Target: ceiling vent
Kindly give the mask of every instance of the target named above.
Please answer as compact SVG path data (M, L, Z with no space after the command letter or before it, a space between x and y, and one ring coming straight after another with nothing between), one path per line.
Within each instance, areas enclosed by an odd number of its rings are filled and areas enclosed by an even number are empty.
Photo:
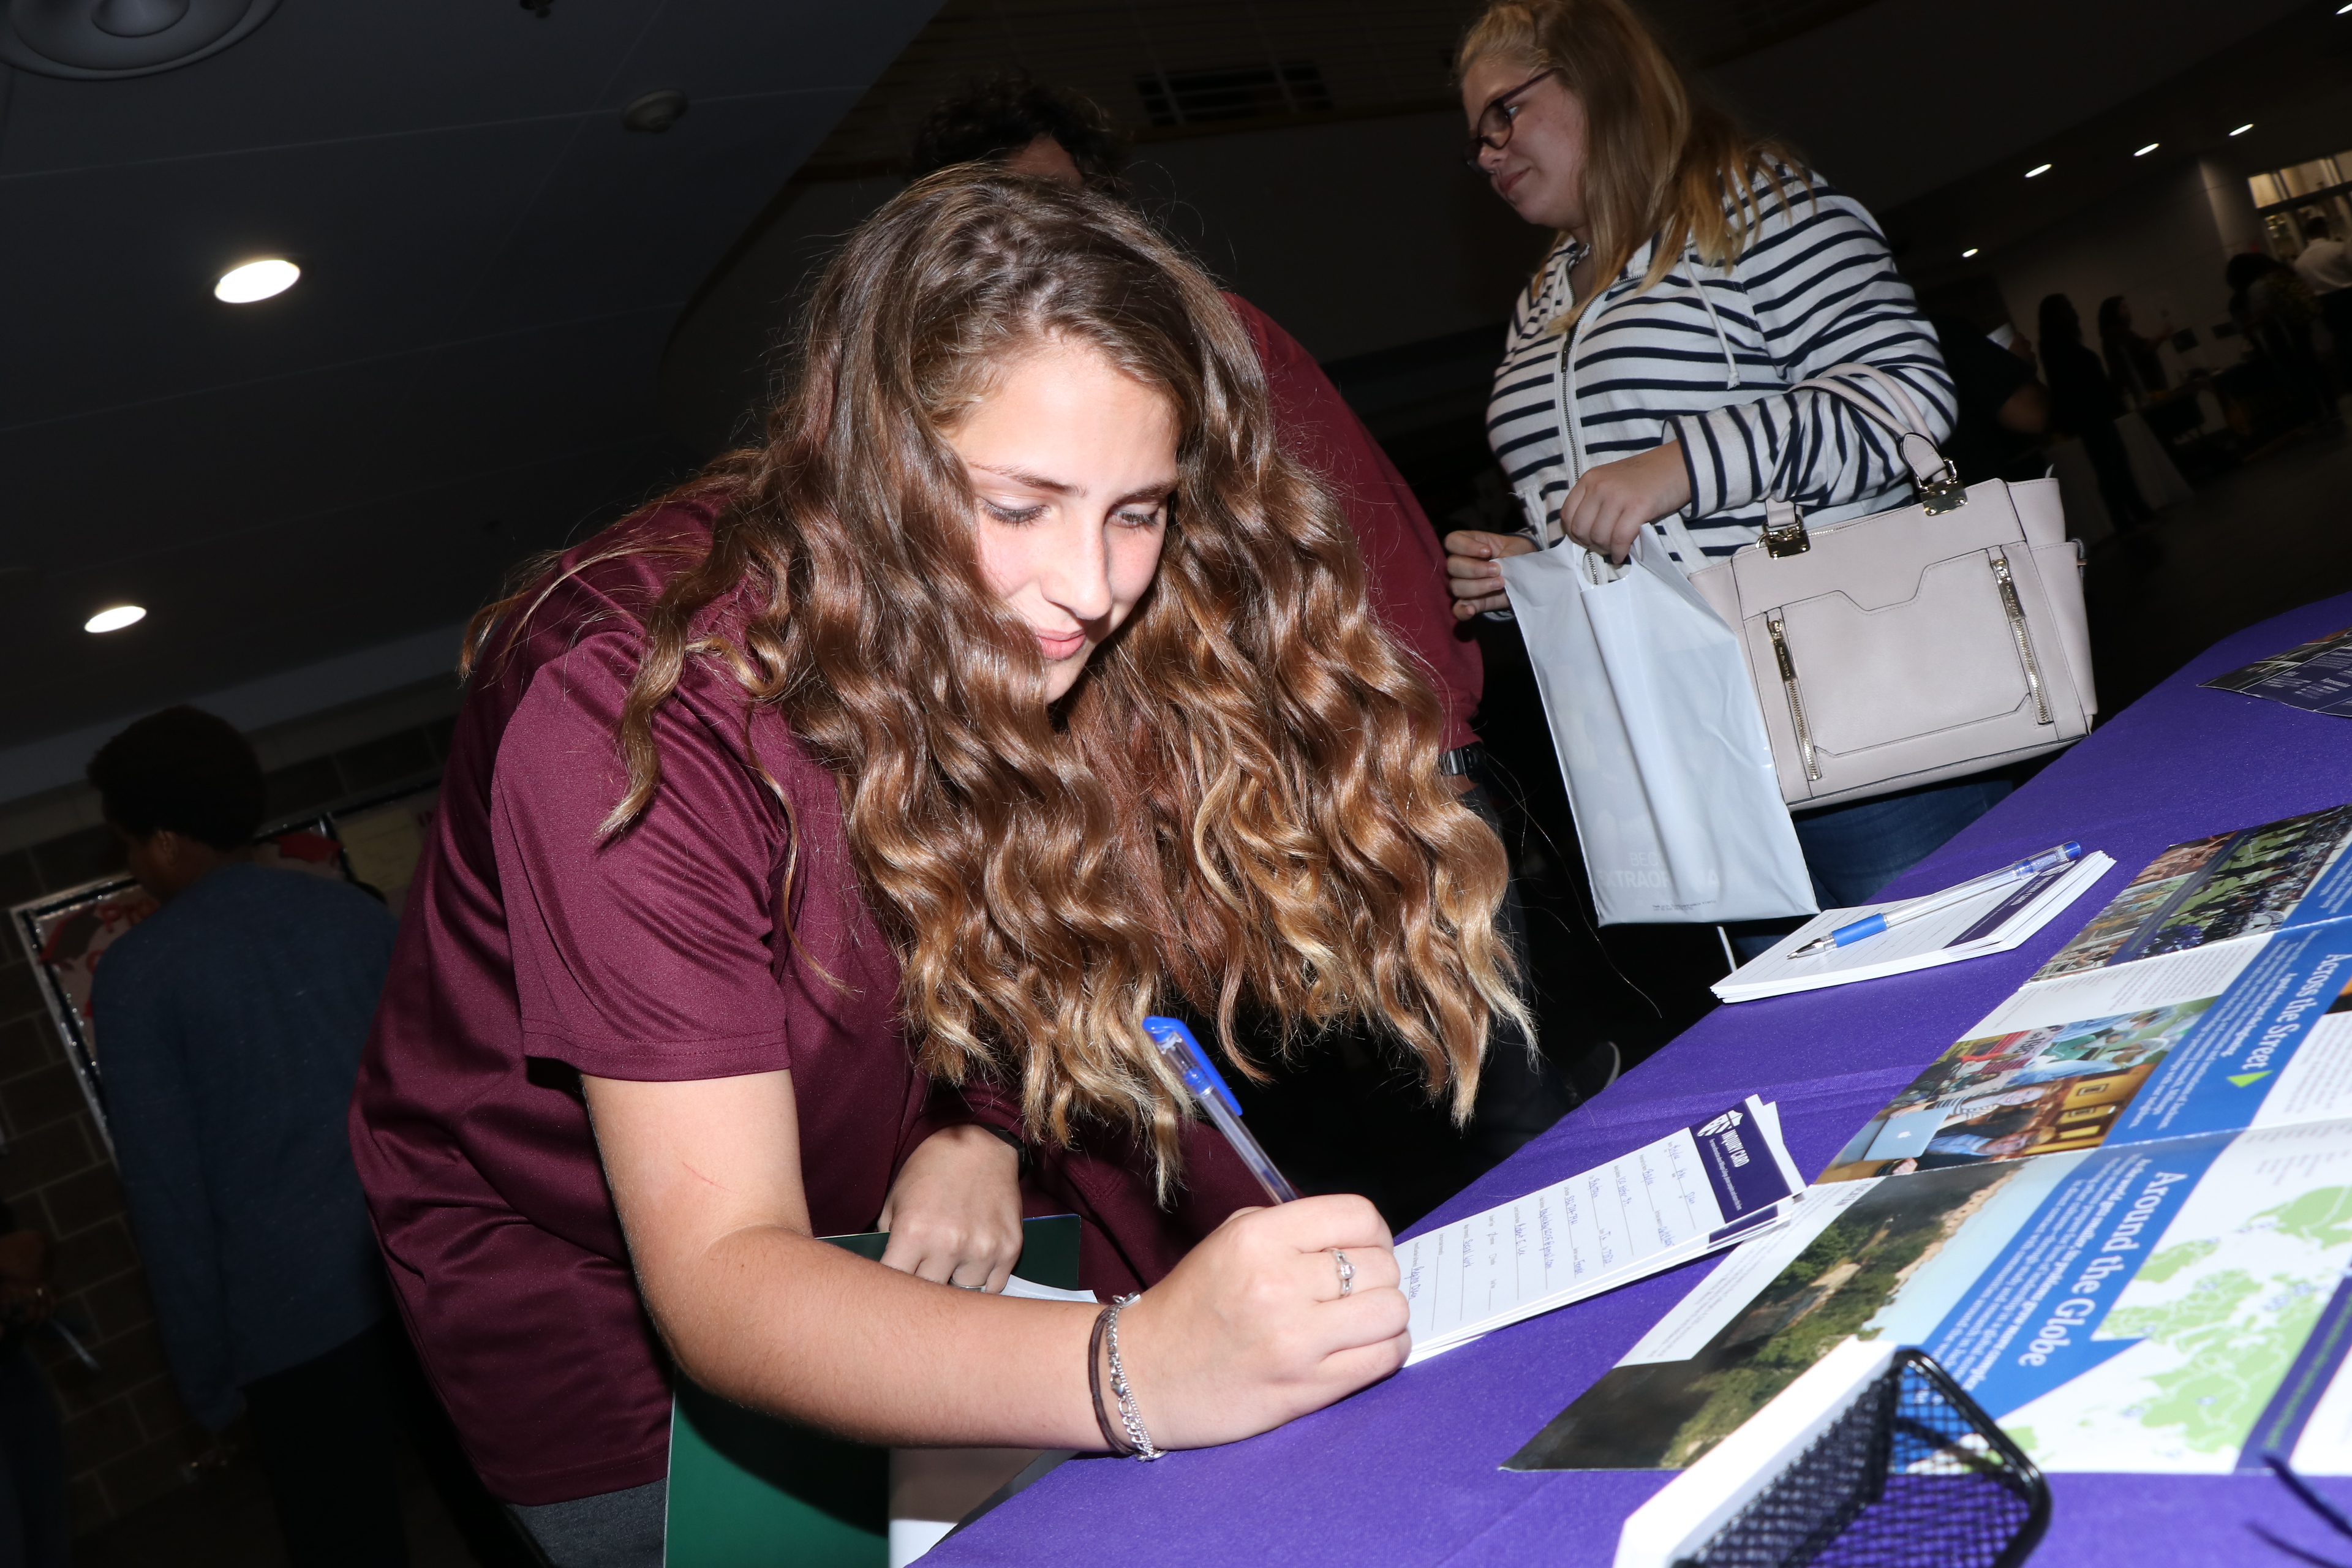
M1167 127L1328 111L1333 103L1317 64L1295 61L1275 65L1249 65L1231 68L1147 73L1135 78L1135 84L1150 125Z
M0 59L21 69L58 78L100 79L152 75L191 63L230 47L258 27L277 7L278 0L0 0Z

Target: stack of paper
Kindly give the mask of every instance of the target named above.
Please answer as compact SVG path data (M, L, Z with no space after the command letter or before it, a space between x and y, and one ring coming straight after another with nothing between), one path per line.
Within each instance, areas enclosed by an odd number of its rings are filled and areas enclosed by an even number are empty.
M1885 976L2009 951L2027 941L2115 866L2112 858L2095 850L2074 862L2030 879L1990 888L1976 897L1888 928L1883 933L1804 957L1794 956L1800 949L1840 928L1875 914L1894 915L1916 900L1824 911L1711 988L1722 1002L1735 1003Z
M1804 1186L1782 1143L1777 1108L1750 1095L1740 1105L1559 1184L1396 1245L1413 1342L1408 1366L1507 1325L1607 1290L1762 1233L1784 1220Z

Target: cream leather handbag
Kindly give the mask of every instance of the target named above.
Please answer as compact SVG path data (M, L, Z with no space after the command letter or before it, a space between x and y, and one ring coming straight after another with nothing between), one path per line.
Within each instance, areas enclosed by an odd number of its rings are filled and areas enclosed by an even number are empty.
M1738 633L1761 710L1783 797L1791 809L1849 802L1966 775L2061 749L2086 733L2096 709L2077 542L2068 539L2055 479L1958 486L1902 384L1873 366L1846 363L1796 386L1838 397L1896 435L1919 491L1918 504L1809 531L1787 499L1769 500L1762 541L1689 575L1690 584ZM1676 542L1685 561L1696 561L1685 534ZM1879 396L1864 397L1853 382L1867 382Z

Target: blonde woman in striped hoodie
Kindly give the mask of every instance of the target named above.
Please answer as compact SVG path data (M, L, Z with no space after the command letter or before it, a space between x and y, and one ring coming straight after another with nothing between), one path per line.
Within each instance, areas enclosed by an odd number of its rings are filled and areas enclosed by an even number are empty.
M1621 0L1502 0L1473 24L1457 54L1472 164L1526 221L1557 232L1557 240L1516 304L1489 406L1489 439L1523 511L1520 532L1455 531L1445 540L1456 617L1508 610L1496 558L1570 541L1622 562L1642 528L1656 529L1676 559L1696 566L1757 540L1768 497L1785 493L1812 522L1828 523L1905 504L1911 486L1893 437L1834 396L1788 388L1841 363L1867 363L1903 383L1938 441L1950 433L1956 397L1936 339L1870 214L1776 143L1753 137L1693 94L1658 43ZM1823 905L1860 903L2008 793L2006 779L1967 780L1800 816L1799 833Z

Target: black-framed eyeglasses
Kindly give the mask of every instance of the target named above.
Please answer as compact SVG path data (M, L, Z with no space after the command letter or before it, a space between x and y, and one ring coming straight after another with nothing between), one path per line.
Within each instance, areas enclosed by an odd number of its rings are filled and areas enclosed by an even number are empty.
M1480 111L1474 132L1465 141L1464 155L1466 165L1484 174L1479 162L1483 150L1502 150L1510 141L1516 118L1523 106L1515 100L1543 79L1557 74L1557 68L1548 68L1515 87L1491 99Z

